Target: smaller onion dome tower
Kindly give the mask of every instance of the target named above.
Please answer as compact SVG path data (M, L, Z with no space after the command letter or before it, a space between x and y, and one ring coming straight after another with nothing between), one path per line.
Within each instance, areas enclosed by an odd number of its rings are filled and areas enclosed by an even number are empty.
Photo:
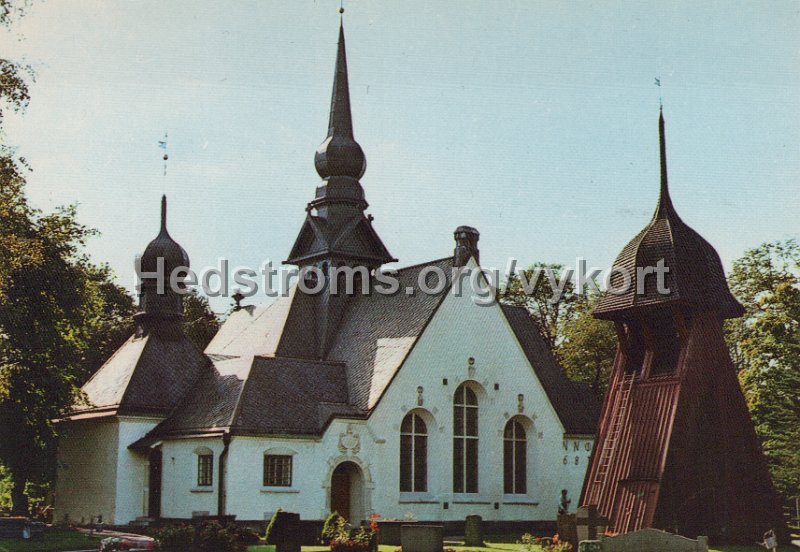
M183 295L173 290L170 284L172 275L184 276L190 265L188 254L170 235L167 229L167 197L162 195L160 232L147 246L138 261L140 278L139 295L139 311L136 316L139 331L145 334L157 327L166 328L172 323L181 321L183 316ZM180 288L186 287L181 282Z

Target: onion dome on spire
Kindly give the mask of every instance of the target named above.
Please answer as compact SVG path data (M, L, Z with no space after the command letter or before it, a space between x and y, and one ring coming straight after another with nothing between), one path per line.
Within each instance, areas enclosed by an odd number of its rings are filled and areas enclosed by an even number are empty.
M179 271L178 276L185 276L189 265L189 258L185 250L170 236L166 226L167 203L166 196L162 196L161 227L159 234L149 243L140 259L141 283L139 287L139 312L136 318L145 325L144 330L152 329L152 324L147 324L148 320L180 319L183 314L183 296L172 289L170 279L174 270L180 267L185 267L183 271ZM163 271L159 271L159 259L163 259ZM181 281L178 285L182 288L186 285ZM163 285L159 283L159 278L163 278Z
M679 217L671 200L668 187L665 133L663 111L659 111L659 124L661 181L658 204L650 223L632 240L625 247L615 261L610 286L618 293L608 293L601 299L593 313L597 318L617 320L658 307L669 305L682 306L698 311L717 311L725 318L733 318L743 315L743 308L730 292L718 253L711 245ZM659 292L657 274L653 273L640 275L640 270L649 267L655 268L661 259L669 269L664 278L664 286L668 291L664 293ZM624 274L630 275L629 286L624 286Z
M349 93L348 77L343 26L340 21L337 60L332 93L328 133L326 138L315 153L315 167L319 175L324 179L334 176L344 176L359 179L364 173L366 169L366 160L363 150L354 138L353 132Z
M168 277L173 269L180 267L189 267L189 258L186 252L170 235L167 229L166 221L167 213L167 200L166 195L162 196L161 215L161 225L159 234L147 246L141 258L141 265L142 271L153 272L157 270L158 266L158 259L163 258L165 275Z

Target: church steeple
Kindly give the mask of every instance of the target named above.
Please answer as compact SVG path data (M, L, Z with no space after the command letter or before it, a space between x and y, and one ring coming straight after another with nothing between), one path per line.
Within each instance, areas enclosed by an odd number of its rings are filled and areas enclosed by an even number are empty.
M301 266L317 265L340 266L366 266L370 271L385 263L395 261L384 245L372 226L372 217L364 215L368 205L359 179L366 169L366 159L361 146L354 140L350 104L344 32L340 21L339 36L327 136L315 153L315 168L324 181L317 189L315 198L308 203L306 220L285 263Z
M170 284L170 277L173 271L180 267L189 268L190 261L186 252L170 235L167 229L167 199L164 194L161 203L161 220L159 233L147 246L139 261L141 280L139 292L139 311L136 316L143 331L147 331L155 327L153 323L163 326L163 322L173 320L180 320L183 315L182 295L172 290ZM158 272L163 276L163 287L159 285Z
M320 176L324 179L333 176L347 176L358 179L362 177L366 169L366 159L361 146L354 140L350 103L345 41L343 25L340 21L337 55L332 94L327 137L319 147L315 155L315 167Z

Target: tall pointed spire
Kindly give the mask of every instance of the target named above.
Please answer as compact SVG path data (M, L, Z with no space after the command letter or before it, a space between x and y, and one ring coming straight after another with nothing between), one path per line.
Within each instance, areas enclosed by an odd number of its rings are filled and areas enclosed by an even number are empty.
M165 194L162 195L161 210L161 232L167 232L166 220L167 214L167 199Z
M349 86L347 66L345 40L343 28L343 21L340 20L336 66L333 86L329 119L328 137L335 133L352 138L353 136L351 109L350 109Z
M326 139L319 147L315 155L315 167L320 176L324 179L334 176L344 176L359 179L364 173L366 169L366 158L359 144L354 140L350 103L345 41L343 25L340 20L340 25L336 66L331 101L328 132Z
M658 204L654 218L664 218L672 215L677 216L670 198L668 186L667 161L666 154L665 124L663 114L663 107L660 107L659 114L659 129L660 151L660 163L661 175L660 192Z

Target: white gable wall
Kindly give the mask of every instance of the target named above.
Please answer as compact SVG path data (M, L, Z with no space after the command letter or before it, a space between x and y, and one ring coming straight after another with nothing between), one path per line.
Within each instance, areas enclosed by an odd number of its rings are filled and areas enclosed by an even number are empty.
M59 523L67 521L74 523L90 523L100 514L105 522L114 519L116 494L118 442L119 427L116 417L103 418L64 422L59 428L62 433L59 443L57 475L55 489L55 501L54 522Z
M421 519L459 520L470 514L479 514L488 520L552 520L562 487L577 502L588 461L588 451L584 452L577 465L564 462L564 429L498 304L481 307L474 303L468 292L457 298L451 291L445 299L371 416L370 425L378 436L385 440L377 457L373 459L376 490L372 509L385 516L401 517L409 511ZM460 383L470 380L479 394L479 494L454 495L452 491L453 396ZM421 495L407 495L399 493L399 426L406 413L415 408L421 408L434 423L428 423L428 492ZM526 495L503 495L503 430L508 418L521 415L527 428L528 446L528 482ZM523 412L519 412L518 394L524 395ZM418 387L423 387L422 406L418 406ZM471 370L467 361L470 357L476 359Z

